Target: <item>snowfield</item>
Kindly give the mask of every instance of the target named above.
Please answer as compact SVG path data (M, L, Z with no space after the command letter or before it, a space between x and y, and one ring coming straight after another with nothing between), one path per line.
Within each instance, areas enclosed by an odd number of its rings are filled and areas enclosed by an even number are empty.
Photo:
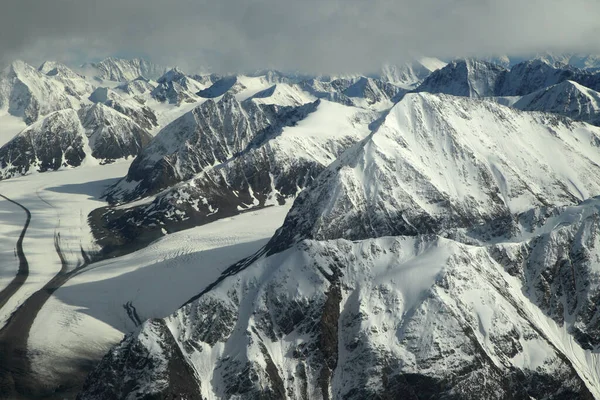
M23 243L24 252L29 264L29 277L21 288L0 311L0 325L3 326L10 315L30 295L41 288L61 270L62 264L55 248L55 239L57 239L70 271L84 262L82 251L91 252L98 250L87 222L87 216L93 210L106 204L99 198L106 186L113 183L126 172L132 159L102 166L95 165L61 170L49 173L36 173L0 182L0 193L21 204L31 211L31 221ZM0 204L3 211L0 215L1 236L11 240L2 240L0 251L4 261L12 256L10 271L12 276L4 270L2 274L2 286L8 284L16 272L14 265L19 265L14 258L14 247L24 221L24 212L17 207L3 200Z
M149 318L164 318L215 280L229 266L239 260L252 254L264 245L283 221L289 206L267 208L220 220L210 224L165 236L144 249L125 256L96 263L67 282L42 308L31 330L28 345L32 352L34 372L44 381L53 382L65 374L77 372L80 361L96 362L127 333L135 329L139 323ZM128 307L138 315L133 318L128 315Z

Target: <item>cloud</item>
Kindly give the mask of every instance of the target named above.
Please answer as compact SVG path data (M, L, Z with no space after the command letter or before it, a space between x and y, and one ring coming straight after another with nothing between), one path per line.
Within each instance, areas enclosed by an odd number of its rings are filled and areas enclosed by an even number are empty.
M0 62L20 57L37 62L48 59L70 62L100 58L110 55L145 56L157 62L191 69L206 65L217 71L235 71L269 67L310 72L351 72L373 70L385 62L400 62L419 55L446 57L503 54L520 54L547 51L600 52L598 41L600 2L595 0L279 0L5 0L0 13Z

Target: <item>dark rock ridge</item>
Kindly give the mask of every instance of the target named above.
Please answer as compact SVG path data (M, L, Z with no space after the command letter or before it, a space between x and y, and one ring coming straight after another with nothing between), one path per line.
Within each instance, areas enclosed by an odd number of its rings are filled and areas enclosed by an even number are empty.
M90 156L101 161L108 161L137 155L152 137L131 119L102 104L82 107L78 112L72 109L63 110L52 113L27 128L6 144L0 148L0 177L4 179L17 175L25 174L33 170L43 172L69 166L74 167L80 166L85 159Z
M453 61L443 68L435 71L425 79L415 91L420 92L441 93L459 96L473 97L508 96L523 96L559 83L570 80L595 90L600 90L600 73L582 70L566 65L552 65L540 59L525 61L514 66L509 70L489 62L468 59Z
M282 135L283 129L292 127L320 108L320 101L297 107L285 107L257 104L250 100L240 104L230 95L218 103L206 103L192 112L190 119L186 116L176 131L170 126L164 129L179 134L188 130L179 128L193 124L193 133L173 142L161 132L152 145L131 166L130 177L134 168L143 171L144 156L157 148L155 142L185 143L184 152L179 149L164 157L169 161L163 163L156 155L151 155L154 166L148 162L149 172L136 172L137 176L146 177L132 193L138 196L145 196L153 192L142 189L157 184L168 186L163 178L157 180L152 174L163 177L166 170L172 180L190 179L164 189L148 201L130 206L126 204L107 209L101 217L103 229L109 230L110 236L103 230L96 237L111 237L110 246L116 240L122 244L135 240L149 240L168 232L189 228L258 207L281 204L293 198L317 176L336 157L368 133L368 124L376 117L374 113L355 114L346 133L336 137L314 135L296 136ZM227 126L223 127L207 118L200 118L205 115L219 115L225 120L233 121L237 130L233 131ZM135 181L119 183L111 192L117 194L120 188L132 188ZM363 127L361 133L351 130L351 123ZM178 172L171 166L179 166ZM185 171L185 175L175 173ZM221 111L215 112L215 106Z
M65 166L75 167L80 165L86 156L87 138L83 127L80 122L76 111L69 109L53 113L27 128L8 143L0 148L0 157L1 177L6 178L27 173L31 170L37 170L41 172L58 169Z
M158 79L158 86L152 90L151 94L153 98L161 102L166 102L173 104L180 105L184 103L191 103L197 100L196 93L205 88L204 86L190 77L184 74L181 70L175 68L168 71Z
M600 161L598 147L600 131L592 126L545 114L529 114L491 103L457 97L421 93L408 95L392 109L376 131L372 135L349 150L326 170L298 197L283 226L269 245L276 249L288 248L294 241L306 238L322 240L342 238L354 240L391 235L411 235L442 232L450 228L470 228L496 220L511 220L512 216L523 211L523 204L538 206L576 204L589 196L600 195L600 181L596 172ZM553 151L538 152L535 147L552 142L561 156L553 156Z
M110 201L129 201L158 192L176 183L190 179L208 167L225 162L255 147L268 140L270 136L276 135L283 127L293 125L314 110L316 104L295 108L272 105L257 105L252 102L239 103L234 96L228 93L219 101L208 100L162 129L152 142L135 160L124 179L108 192ZM133 185L135 190L129 189Z
M554 113L595 125L600 125L600 93L572 81L565 81L522 97L512 107L526 111L536 111Z
M561 117L526 113L484 101L423 93L406 95L364 140L347 150L300 194L282 226L265 249L228 269L220 278L162 322L165 334L156 336L156 321L148 322L111 351L88 379L80 400L119 397L144 398L146 393L158 393L155 382L163 383L183 367L167 367L177 353L194 372L193 377L202 398L281 399L443 398L448 399L592 399L600 396L599 266L600 198L589 198L600 194L598 128Z
M141 102L134 99L126 99L121 96L114 90L104 87L100 87L93 92L88 99L94 103L101 103L127 116L136 122L140 126L146 130L150 130L158 126L157 116L155 114L152 109L146 106Z
M92 106L83 107L79 112L79 117L88 137L89 145L92 150L92 156L97 159L104 160L113 160L137 155L150 143L152 136L138 124L109 107L100 104L96 104Z

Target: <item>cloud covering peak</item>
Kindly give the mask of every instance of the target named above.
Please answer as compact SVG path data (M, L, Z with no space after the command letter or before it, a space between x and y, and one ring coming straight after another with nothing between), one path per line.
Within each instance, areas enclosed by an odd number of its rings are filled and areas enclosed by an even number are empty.
M401 62L420 55L443 57L534 53L543 51L600 52L597 36L600 31L600 2L595 0L301 0L52 0L5 0L0 11L0 60L4 62L16 58L37 62L47 59L69 62L102 58L109 55L145 56L158 63L194 68L207 65L215 71L249 70L267 67L308 72L351 72L372 70L385 62Z

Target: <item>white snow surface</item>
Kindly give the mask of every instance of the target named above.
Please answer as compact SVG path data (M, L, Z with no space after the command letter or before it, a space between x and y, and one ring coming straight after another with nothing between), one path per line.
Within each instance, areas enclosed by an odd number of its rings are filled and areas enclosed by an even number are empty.
M96 362L127 333L135 329L136 325L128 316L124 307L125 303L131 303L142 321L151 318L164 318L213 281L229 266L239 260L250 255L263 246L283 221L290 206L266 208L223 219L209 224L165 236L143 249L128 255L96 263L73 278L53 295L40 312L31 330L28 345L33 351L33 361L34 369L41 379L50 382L64 374L72 372L73 362L82 358Z
M29 264L30 273L26 282L0 312L0 326L3 326L9 316L26 298L39 289L60 271L62 265L55 249L55 235L60 234L59 242L68 264L69 271L84 262L81 249L87 252L98 250L87 222L87 216L93 210L106 204L98 198L106 186L114 182L125 173L131 160L103 166L94 165L43 173L36 173L0 182L0 192L29 209L31 213L31 221L23 243L24 252ZM20 230L16 224L25 218L24 212L2 201L2 209L13 211L1 213L0 229L3 237L11 239L2 241L1 251L6 260L13 252ZM6 286L15 276L5 272L2 276L2 287ZM15 266L8 270L16 273ZM10 263L18 266L17 260Z
M460 225L465 220L474 225L499 216L523 212L533 207L546 204L574 204L592 196L600 195L600 182L597 171L600 160L600 152L595 144L600 136L600 129L590 125L554 117L548 114L526 113L486 101L425 93L407 94L389 113L379 128L365 140L350 149L328 168L330 172L321 174L311 190L303 193L289 214L297 223L290 226L289 238L304 234L311 238L328 239L344 237L355 239L397 233L401 222L408 231L425 232L443 227Z

